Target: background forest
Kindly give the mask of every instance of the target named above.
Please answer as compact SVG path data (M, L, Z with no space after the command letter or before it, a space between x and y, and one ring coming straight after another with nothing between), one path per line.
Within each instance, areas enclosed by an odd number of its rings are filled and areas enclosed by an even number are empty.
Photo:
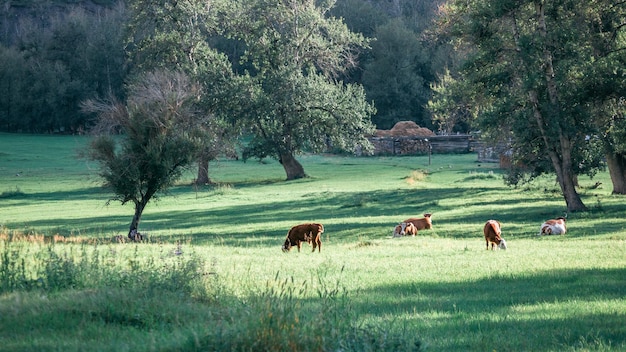
M0 11L0 130L9 132L74 133L87 130L91 126L90 115L81 112L80 103L88 99L114 97L120 100L124 99L124 83L137 64L127 58L129 42L127 28L132 1L25 1L5 1ZM359 56L359 65L340 77L346 82L362 84L369 101L374 101L377 112L371 121L380 129L390 129L397 121L411 120L424 127L434 128L430 114L426 107L431 94L430 85L449 63L451 52L449 47L426 39L423 32L432 27L439 0L338 0L330 15L342 18L351 31L363 34L367 38L377 38ZM240 41L230 40L218 35L211 35L210 44L228 56L235 70L245 70L238 63L244 49Z

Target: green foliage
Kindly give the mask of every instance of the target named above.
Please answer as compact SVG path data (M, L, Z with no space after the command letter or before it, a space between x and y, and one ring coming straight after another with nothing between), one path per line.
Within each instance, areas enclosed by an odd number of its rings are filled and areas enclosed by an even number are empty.
M447 68L444 73L438 77L438 81L431 84L431 89L434 94L427 104L428 109L432 115L433 123L437 126L439 131L445 134L449 134L455 132L460 132L467 133L471 131L470 126L474 125L475 114L475 110L472 110L472 100L469 94L470 89L463 87L464 80L459 80L454 78Z
M597 103L587 89L588 73L606 65L597 57L604 55L591 49L599 43L598 34L606 39L604 31L616 11L608 2L602 6L585 2L541 3L530 1L477 1L469 3L462 1L452 1L446 5L440 25L442 31L451 36L466 55L460 70L460 77L471 98L457 97L459 104L470 102L478 113L478 123L486 138L506 144L510 149L517 173L524 173L531 178L546 173L555 172L570 211L578 211L586 208L575 192L575 175L593 174L603 167L603 157L597 138L588 138L597 134L598 117L593 107ZM441 108L448 108L453 115L455 104L444 104L441 97ZM525 178L514 174L510 179L514 182ZM621 67L620 60L614 60L611 67ZM613 92L619 94L621 84ZM615 43L603 42L613 48Z
M228 35L244 42L247 49L243 58L255 69L248 75L243 76L251 96L249 100L239 101L243 105L233 118L243 122L253 135L251 143L244 151L244 158L251 157L263 158L269 156L281 161L289 180L306 176L302 167L293 157L305 150L322 151L330 141L335 149L353 150L359 146L370 146L364 136L373 130L369 117L375 110L366 100L363 90L360 86L336 81L335 77L355 65L356 52L368 42L360 35L350 32L340 19L325 17L334 2L318 4L314 1L306 1L302 3L287 3L271 0L259 0L254 2L247 1L235 2L224 9L224 20Z
M218 10L224 5L233 11L236 6L231 2L214 1L209 5L198 0L159 2L147 0L120 2L106 0L90 1L53 1L44 3L25 0L8 2L0 11L0 58L9 64L0 67L0 92L0 129L7 131L81 133L90 127L92 118L81 113L79 105L83 100L114 97L120 100L124 98L123 82L139 72L160 68L182 70L204 84L203 108L212 114L220 114L227 110L240 108L238 101L249 99L247 95L239 92L229 73L232 67L242 74L256 71L245 43L227 38L221 34L222 25L217 25ZM376 79L387 73L398 74L378 66L387 64L386 53L376 49L375 55L365 48L351 47L349 55L327 55L326 59L317 58L317 69L332 71L331 66L345 63L341 57L349 57L347 68L334 72L334 79L356 84L364 84L363 77L370 77L365 85L369 101L378 104L381 126L390 124L389 119L416 120L420 125L430 126L428 113L422 106L429 93L428 83L448 60L449 49L440 43L424 44L421 34L429 27L438 5L437 1L419 0L404 0L391 2L362 0L339 0L336 5L332 2L320 3L325 21L335 22L329 32L341 27L336 22L344 22L351 31L372 38L379 36L390 43L420 37L420 54L410 64L409 76L401 74L397 77L405 82L396 86L400 99L385 93L389 79ZM282 52L282 60L297 61L318 50L327 54L331 51L327 45L313 40L312 45L300 47L303 51L296 56L288 50ZM390 20L400 23L404 31L391 33L376 33L377 28L387 27ZM339 35L332 40L341 47L344 39L353 40L354 36ZM12 57L1 52L5 47L25 57ZM262 4L258 7L266 11L277 6ZM410 77L417 78L417 85L410 82ZM407 48L414 48L410 41Z
M427 82L431 80L430 74L424 68L428 59L424 45L420 40L418 34L411 30L400 20L396 18L376 28L375 36L370 53L371 57L365 64L362 80L368 99L374 100L377 112L373 120L377 127L383 129L390 129L396 122L410 120L423 127L432 128L430 114L424 108L430 94Z
M222 118L232 106L238 104L233 94L236 83L232 76L230 63L227 56L213 48L209 42L219 31L217 27L216 10L202 1L174 1L168 2L145 0L130 1L130 19L126 27L127 43L126 48L134 74L159 69L168 69L175 68L182 71L194 82L203 87L198 92L197 109L210 118L198 123L194 131L196 139L203 144L198 150L198 176L196 182L200 184L210 183L208 172L209 162L224 154L234 155L235 137L239 132Z
M0 89L3 93L0 99L0 128L7 131L38 132L82 132L90 126L90 120L80 110L80 103L86 99L107 96L122 97L122 81L125 75L125 68L120 29L123 18L120 7L93 13L77 9L60 14L50 9L34 17L42 18L46 25L42 27L36 20L27 18L16 24L17 34L13 45L0 44L0 61L7 63L0 66Z
M130 86L127 106L113 103L100 105L94 101L86 105L86 109L99 113L99 123L95 131L102 133L93 139L86 156L100 164L100 175L115 195L112 199L124 204L130 201L135 204L135 216L131 222L130 231L136 230L143 210L151 198L171 187L182 174L184 168L194 161L194 157L200 148L193 132L203 121L195 116L192 103L196 97L194 85L181 73L157 72L145 74ZM112 132L122 132L120 137L113 136Z

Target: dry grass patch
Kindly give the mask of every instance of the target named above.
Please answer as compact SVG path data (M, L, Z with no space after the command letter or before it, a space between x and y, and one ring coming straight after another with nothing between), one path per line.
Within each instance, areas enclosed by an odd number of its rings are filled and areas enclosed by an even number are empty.
M412 170L409 176L406 177L406 182L410 185L412 185L418 182L422 182L423 181L427 178L428 174L428 172L424 170Z

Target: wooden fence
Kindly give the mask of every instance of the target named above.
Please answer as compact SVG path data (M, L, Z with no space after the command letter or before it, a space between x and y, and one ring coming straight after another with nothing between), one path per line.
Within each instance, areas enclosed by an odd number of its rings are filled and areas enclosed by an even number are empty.
M429 151L436 154L453 153L468 153L473 151L473 146L476 144L471 135L456 135L438 136L420 137L401 137L397 136L385 137L372 137L368 139L374 145L374 155L423 155L428 153Z

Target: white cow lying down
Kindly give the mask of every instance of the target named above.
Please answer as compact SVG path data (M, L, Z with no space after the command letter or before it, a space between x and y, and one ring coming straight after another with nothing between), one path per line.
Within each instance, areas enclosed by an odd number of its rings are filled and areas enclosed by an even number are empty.
M565 217L559 217L555 219L546 220L541 226L540 231L538 235L561 235L566 233Z

